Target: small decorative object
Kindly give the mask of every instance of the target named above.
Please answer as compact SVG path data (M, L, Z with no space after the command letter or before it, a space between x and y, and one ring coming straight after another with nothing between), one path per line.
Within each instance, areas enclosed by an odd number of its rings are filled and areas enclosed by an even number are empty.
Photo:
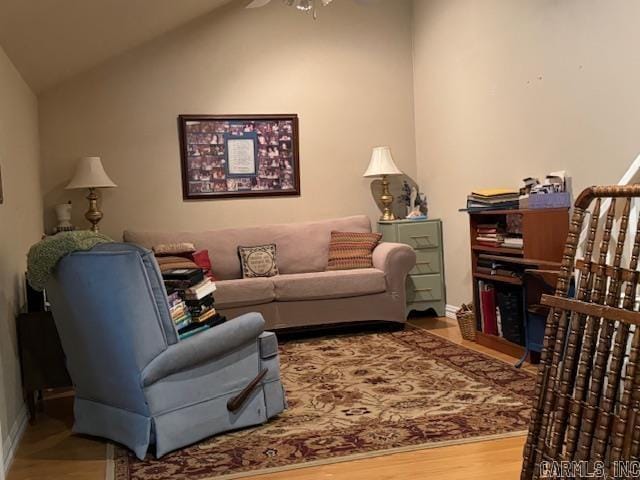
M392 175L401 175L402 173L395 164L393 160L390 147L386 146L374 148L369 165L363 177L382 177L382 184L383 190L380 199L383 206L383 213L380 219L386 221L395 220L396 218L390 208L394 199L389 190L389 184L387 176Z
M241 262L243 278L270 277L280 274L276 262L276 244L269 244L267 245L248 247L238 247L238 252Z
M463 304L460 309L456 312L456 316L461 334L462 338L465 340L475 341L476 335L476 324L474 312L472 304Z
M98 232L98 224L103 216L98 206L99 195L96 189L101 188L112 188L117 186L107 175L102 165L100 157L82 157L77 164L75 175L65 189L89 189L89 195L86 197L89 201L89 208L84 217L91 223L91 231Z
M184 200L266 196L300 196L300 182L297 115L204 116L196 115L181 115L179 119L182 162L183 196Z
M57 227L56 225L54 234L65 231L74 231L76 227L71 224L71 220L72 204L70 200L68 203L60 204L55 206L55 210L58 222Z
M414 220L427 219L427 202L425 194L419 192L417 187L411 187L406 180L403 183L403 193L399 199L406 205L407 214L405 218Z

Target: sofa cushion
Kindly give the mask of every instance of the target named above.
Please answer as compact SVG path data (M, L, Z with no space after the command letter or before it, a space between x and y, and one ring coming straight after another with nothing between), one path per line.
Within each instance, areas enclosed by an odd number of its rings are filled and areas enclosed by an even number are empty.
M216 281L216 292L214 293L215 305L217 309L231 308L263 304L272 302L275 298L274 285L271 278L260 277L253 278Z
M198 268L197 264L189 259L184 257L174 256L156 256L157 263L162 273L174 269L180 269L184 268L191 269Z
M177 242L173 243L154 245L152 249L156 256L167 255L175 255L180 256L186 253L192 253L196 251L195 247L193 243L187 242Z
M373 268L372 257L372 252L381 240L382 236L380 233L342 232L333 231L331 234L331 239L329 247L328 263L327 270L343 270L369 268Z
M282 275L271 278L275 287L275 296L277 301L290 301L344 298L384 292L386 288L385 275L380 269L363 269Z

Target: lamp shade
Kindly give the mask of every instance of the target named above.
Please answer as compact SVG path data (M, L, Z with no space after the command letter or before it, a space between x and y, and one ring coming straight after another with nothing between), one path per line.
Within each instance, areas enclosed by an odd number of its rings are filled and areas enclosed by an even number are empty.
M403 172L398 169L393 160L390 147L386 146L382 146L380 147L375 147L373 150L372 156L368 167L363 176L366 177L376 177L386 175L401 175Z
M65 189L110 188L118 186L109 178L104 169L100 157L82 157L78 162L74 176Z

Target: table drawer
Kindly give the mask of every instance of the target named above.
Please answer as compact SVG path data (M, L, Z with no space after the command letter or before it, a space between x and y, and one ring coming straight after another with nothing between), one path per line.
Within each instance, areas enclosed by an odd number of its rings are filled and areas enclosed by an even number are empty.
M407 280L407 298L408 302L432 301L442 299L443 291L442 279L441 275L438 274L434 275L410 275Z
M438 222L415 222L417 223L403 224L398 225L398 230L399 242L404 243L416 249L437 248L440 244L440 230Z
M416 251L417 260L416 265L410 273L412 275L433 274L440 273L442 268L441 256L440 251L432 249L421 249Z

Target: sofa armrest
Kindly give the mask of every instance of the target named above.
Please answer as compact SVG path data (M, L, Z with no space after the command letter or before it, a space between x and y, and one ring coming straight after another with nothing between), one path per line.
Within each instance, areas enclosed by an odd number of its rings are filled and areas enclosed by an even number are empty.
M378 245L373 252L373 266L385 273L387 289L387 293L404 305L406 298L406 277L416 264L416 255L414 250L406 244L392 243L385 242Z
M405 277L416 265L416 255L414 250L406 244L383 242L376 247L373 252L373 266L378 269L384 271L388 278L398 278L404 281Z
M171 346L149 363L144 369L141 376L142 386L146 387L165 377L210 361L252 341L256 341L263 331L265 323L261 313L249 313L212 328Z

